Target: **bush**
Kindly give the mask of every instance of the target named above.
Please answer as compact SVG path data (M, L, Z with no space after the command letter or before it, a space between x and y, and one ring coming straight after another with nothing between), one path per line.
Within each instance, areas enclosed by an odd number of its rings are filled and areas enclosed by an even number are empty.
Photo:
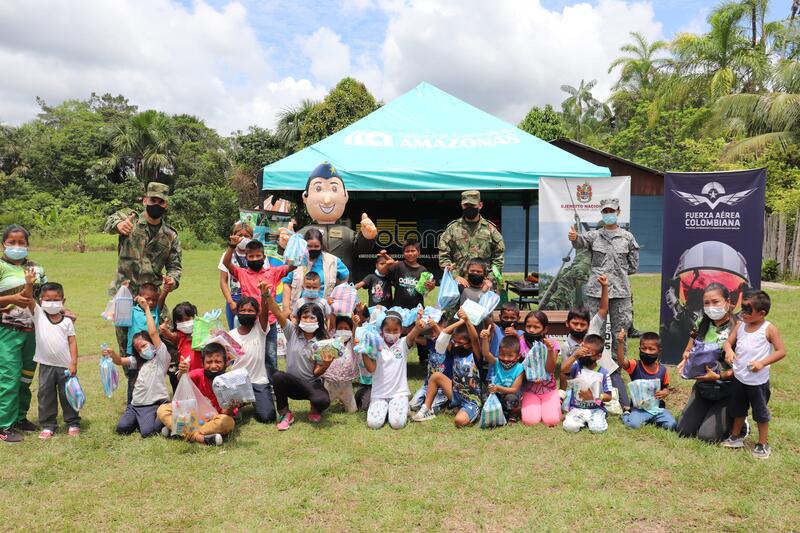
M762 281L774 281L778 279L778 262L773 259L766 259L762 261L761 276Z

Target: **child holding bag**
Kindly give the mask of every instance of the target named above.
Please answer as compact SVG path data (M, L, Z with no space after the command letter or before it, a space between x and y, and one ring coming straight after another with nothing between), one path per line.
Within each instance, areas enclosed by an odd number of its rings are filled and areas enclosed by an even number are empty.
M328 391L331 403L339 399L347 413L354 413L358 410L353 389L352 382L359 374L358 357L353 350L353 337L354 329L361 323L357 314L352 317L344 316L337 316L335 328L333 332L334 337L343 340L345 347L345 353L339 358L332 362L323 376L323 382L326 390Z
M111 358L114 363L137 372L131 395L131 400L116 427L116 433L126 435L130 434L138 429L142 437L148 437L159 433L163 426L156 415L159 405L170 402L165 379L171 360L166 346L161 340L148 302L143 296L136 296L136 303L143 309L148 331L136 333L132 340L132 355L123 358L111 349L104 349L103 355Z
M578 378L582 373L599 372L601 380L599 388L599 395L595 396L594 391L587 389L581 389L571 396L568 411L563 422L563 429L569 432L578 433L583 427L587 427L591 433L601 433L607 429L606 413L603 403L611 400L611 382L608 372L603 368L598 366L598 362L602 356L604 345L603 338L597 335L591 334L585 337L580 346L573 354L566 358L562 365L562 371L567 372L570 379Z
M491 324L488 328L481 331L480 335L482 342L482 356L490 365L491 380L488 389L488 394L496 394L502 405L505 418L510 423L518 421L520 416L520 398L524 377L524 369L519 360L519 338L515 335L506 335L501 339L497 356L490 350L490 341L495 325Z
M558 349L554 341L546 337L549 320L546 314L541 311L532 311L526 315L524 337L520 344L523 360L523 364L526 368L526 375L521 402L522 406L522 421L524 425L532 426L542 422L549 427L555 427L561 420L561 404L556 381ZM543 357L545 374L536 376L532 370L534 365L540 370Z

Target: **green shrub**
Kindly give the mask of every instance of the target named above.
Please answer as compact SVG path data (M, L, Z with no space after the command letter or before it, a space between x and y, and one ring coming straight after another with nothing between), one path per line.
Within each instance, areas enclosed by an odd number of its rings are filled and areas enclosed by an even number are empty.
M761 276L762 281L774 281L778 279L778 264L776 260L772 259L766 259L762 261Z

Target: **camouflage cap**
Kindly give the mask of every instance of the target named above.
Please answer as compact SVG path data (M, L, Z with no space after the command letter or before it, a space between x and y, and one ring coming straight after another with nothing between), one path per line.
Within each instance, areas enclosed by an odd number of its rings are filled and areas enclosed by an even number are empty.
M605 198L600 201L600 209L601 211L605 209L610 208L615 210L619 210L619 200L616 198Z
M163 200L168 201L169 197L169 186L162 183L154 182L150 182L147 187L145 195L146 197L150 197L159 198Z
M480 192L477 190L470 190L462 192L461 197L461 204L469 204L476 205L481 202Z

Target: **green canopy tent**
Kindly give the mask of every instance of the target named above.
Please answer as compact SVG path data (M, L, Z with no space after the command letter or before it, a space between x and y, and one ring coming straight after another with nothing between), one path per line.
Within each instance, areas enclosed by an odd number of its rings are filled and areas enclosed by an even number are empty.
M592 164L548 143L456 98L428 83L421 83L415 88L340 131L302 150L264 167L262 188L280 193L304 190L309 172L322 161L330 161L342 177L349 192L376 195L398 192L412 194L477 189L483 192L499 192L498 198L514 200L525 208L528 219L531 191L537 189L539 177L610 177L610 169ZM525 262L527 271L529 236L526 224L525 239Z

